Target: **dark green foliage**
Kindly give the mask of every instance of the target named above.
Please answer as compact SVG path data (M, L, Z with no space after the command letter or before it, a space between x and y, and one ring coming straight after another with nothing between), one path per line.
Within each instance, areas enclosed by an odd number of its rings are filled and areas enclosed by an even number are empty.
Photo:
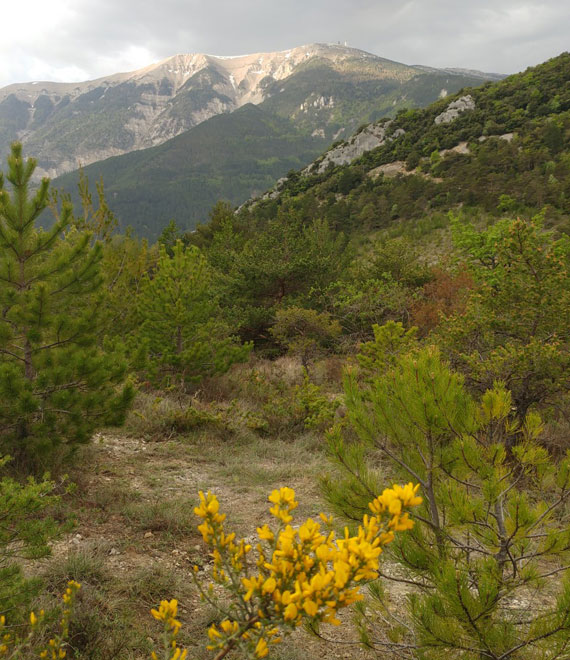
M157 243L165 248L169 256L172 257L174 252L174 247L179 240L185 243L189 242L186 239L187 235L183 235L177 224L174 220L171 220L169 224L165 227L158 238Z
M101 244L90 245L90 235L70 228L73 208L65 201L48 231L35 228L36 220L48 204L49 181L44 179L36 193L31 197L27 189L36 164L33 159L23 161L20 144L15 143L9 160L7 178L12 187L11 196L4 188L0 176L0 307L2 311L0 327L0 446L2 451L31 464L56 461L90 438L95 428L108 424L121 424L133 395L131 386L123 387L125 366L113 356L104 354L97 345L98 321L98 292L102 283L99 265L102 255Z
M341 273L347 256L345 236L331 230L327 222L317 219L310 221L304 220L308 209L299 209L292 205L281 209L276 220L242 229L239 217L225 223L220 231L216 232L207 253L210 262L224 277L222 284L224 306L229 309L242 337L259 341L266 339L268 328L272 325L275 313L280 307L303 304L310 299L313 289L325 287Z
M172 249L172 256L161 246L156 270L144 278L138 300L138 316L140 328L135 334L136 340L148 348L150 366L159 380L195 382L206 376L227 371L231 364L246 360L251 348L248 344L241 345L232 335L229 327L222 320L214 289L214 275L199 249L194 246L184 247L181 241L177 241Z
M261 194L290 169L305 166L320 152L325 144L322 139L308 137L298 132L290 121L270 114L256 106L248 105L230 114L217 116L174 138L157 147L130 153L86 166L85 173L91 181L103 178L106 184L106 191L122 228L132 226L137 235L156 239L162 230L173 218L183 230L194 228L198 222L206 218L209 210L219 198L226 198L234 204L243 202L253 194ZM77 172L58 177L55 184L74 194L77 182Z
M332 351L336 341L341 333L341 327L338 321L332 319L328 313L293 306L277 310L274 324L270 329L271 334L278 343L286 349L290 354L299 356L306 369L310 360L328 351Z

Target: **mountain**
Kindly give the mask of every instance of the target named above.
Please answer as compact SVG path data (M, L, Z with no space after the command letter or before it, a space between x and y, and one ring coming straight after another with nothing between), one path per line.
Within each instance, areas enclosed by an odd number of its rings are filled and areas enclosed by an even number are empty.
M317 44L276 54L220 60L219 73L224 68L242 94L231 101L236 104L251 99L237 110L216 115L156 146L96 162L86 167L85 172L91 181L104 180L108 197L122 227L132 226L139 235L155 238L172 218L183 228L191 229L206 218L209 210L219 198L223 198L240 205L253 195L259 195L290 171L307 165L333 142L348 136L363 122L392 115L403 107L419 107L468 85L481 85L485 74L475 76L432 70L428 72L384 59L355 49ZM186 83L184 94L180 92L162 113L162 118L176 111L179 117L192 117L188 103L197 103L197 97ZM53 184L73 194L78 180L78 172L61 175ZM252 66L261 62L271 73L254 86L249 82L253 76L262 76Z
M39 160L38 174L53 177L103 159L159 145L217 115L230 113L248 104L266 104L265 109L278 116L292 120L301 132L323 139L323 145L350 134L361 122L373 120L404 106L421 106L464 86L478 84L494 76L477 72L445 71L401 64L359 50L338 45L314 44L276 53L262 53L237 57L221 57L203 54L180 54L137 71L117 74L81 83L34 82L10 85L0 90L0 156L4 157L12 140L20 139L28 152Z
M299 134L289 120L275 116L252 104L248 104L232 113L216 116L159 146L108 159L88 166L83 170L91 183L104 180L106 197L113 211L124 227L130 224L137 235L155 239L172 218L182 227L191 228L206 217L216 200L227 199L237 203L245 200L253 193L262 194L284 173L303 166L322 150L323 139ZM53 185L70 193L74 202L79 203L77 194L78 172L72 172L53 180Z

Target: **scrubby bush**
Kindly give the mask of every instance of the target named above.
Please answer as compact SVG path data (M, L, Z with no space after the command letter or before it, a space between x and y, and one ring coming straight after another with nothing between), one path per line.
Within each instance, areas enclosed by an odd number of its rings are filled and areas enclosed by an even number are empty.
M364 516L356 534L352 535L346 530L343 538L335 539L335 533L327 529L332 521L322 513L320 523L310 518L295 530L291 525L294 509L298 506L293 489L285 487L273 491L269 498L272 505L270 512L278 523L273 528L266 524L256 530L259 540L255 554L251 544L226 530L224 514L220 513L218 499L213 495L200 493L200 505L194 511L202 521L198 528L212 553L213 560L212 579L230 596L230 605L218 604L213 589L202 587L201 580L195 579L205 601L216 604L223 619L212 624L208 631L209 643L207 647L219 660L235 649L252 658L265 658L274 646L303 623L315 626L322 622L339 626L338 611L362 599L360 587L377 576L380 558L384 548L401 532L412 529L414 524L409 517L411 510L422 502L411 482L403 487L396 486L386 489L369 504L370 514ZM177 619L177 600L163 600L158 609L152 609L152 616L163 624L163 657L167 660L183 660L188 652L177 646L177 637L181 624ZM152 658L157 660L158 656L154 651ZM195 566L194 577L199 572Z

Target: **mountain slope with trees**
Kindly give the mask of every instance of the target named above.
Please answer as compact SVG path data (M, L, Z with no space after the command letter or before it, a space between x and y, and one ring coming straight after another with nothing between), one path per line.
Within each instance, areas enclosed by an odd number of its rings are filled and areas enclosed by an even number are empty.
M249 205L253 215L273 215L277 207L288 200L317 199L324 217L343 229L376 229L390 225L395 220L418 219L458 207L477 207L493 215L539 212L543 208L549 222L563 222L568 219L570 186L568 155L570 119L570 56L566 53L543 64L496 83L486 83L481 87L462 91L452 97L440 100L423 110L412 109L399 112L393 122L381 121L389 138L380 146L367 152L347 165L329 165L324 172L319 166L326 154L303 171L294 173L279 185L269 199ZM475 106L448 122L436 121L452 103L468 95Z

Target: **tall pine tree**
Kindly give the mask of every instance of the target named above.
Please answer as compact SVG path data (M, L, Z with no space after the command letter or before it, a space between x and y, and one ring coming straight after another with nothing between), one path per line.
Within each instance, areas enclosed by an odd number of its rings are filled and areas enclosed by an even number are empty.
M38 218L49 205L49 180L44 178L33 195L29 189L36 163L33 159L23 160L21 144L14 143L8 161L7 181L11 184L11 195L4 187L4 177L0 173L0 453L8 453L32 467L56 462L80 444L87 442L96 428L104 425L121 423L133 396L132 386L124 385L125 367L115 356L105 354L98 345L98 295L102 282L99 265L102 255L100 243L91 244L91 235L72 228L73 211L69 202L64 202L49 229L45 230L36 225Z

